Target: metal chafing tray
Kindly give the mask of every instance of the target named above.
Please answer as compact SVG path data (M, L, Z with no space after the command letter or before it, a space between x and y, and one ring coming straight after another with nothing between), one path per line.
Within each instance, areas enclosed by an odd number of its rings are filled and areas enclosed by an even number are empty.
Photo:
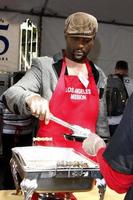
M96 163L90 160L81 154L70 148L54 147L34 146L28 147L16 147L12 149L12 156L11 163L14 180L17 180L16 175L18 173L22 180L21 185L24 189L30 188L32 187L27 185L32 181L31 185L33 185L33 179L36 183L33 190L52 192L63 191L63 192L70 191L75 191L91 189L93 184L93 179L100 177L99 167Z

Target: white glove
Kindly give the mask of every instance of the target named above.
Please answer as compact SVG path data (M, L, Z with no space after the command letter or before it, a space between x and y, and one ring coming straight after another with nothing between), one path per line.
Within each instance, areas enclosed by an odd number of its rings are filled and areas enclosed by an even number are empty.
M85 152L86 152L90 155L92 156L96 156L100 148L101 149L102 147L106 147L106 145L103 139L96 134L94 133L89 133L88 139L87 137L83 142L82 146Z
M32 95L27 97L26 96L25 102L26 100L26 103L28 106L30 110L32 115L39 118L41 120L45 120L45 124L48 124L50 119L49 103L48 101L39 95Z

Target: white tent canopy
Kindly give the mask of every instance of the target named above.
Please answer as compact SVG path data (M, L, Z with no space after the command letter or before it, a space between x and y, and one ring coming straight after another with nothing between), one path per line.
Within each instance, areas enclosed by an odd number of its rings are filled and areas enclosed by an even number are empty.
M74 12L81 11L88 12L91 14L95 15L98 20L101 21L112 23L113 22L124 24L133 24L133 17L132 13L133 1L131 0L122 1L120 0L110 0L112 1L106 0L99 0L101 1L95 0L68 0L70 1L64 0L22 0L24 1L18 0L12 0L14 1L8 0L1 0L0 3L0 10L9 11L13 11L25 14L49 16L54 17L66 17L70 14Z
M133 1L131 0L127 0L122 2L119 0L115 1L115 0L110 1L104 0L99 1L93 0L68 0L70 1L62 0L22 0L24 1L16 0L0 0L0 19L3 17L13 21L15 23L22 23L26 18L30 18L38 27L41 33L39 38L40 44L40 55L49 55L51 56L62 48L65 48L65 43L63 30L64 28L64 21L66 17L70 14L74 12L81 11L87 12L94 15L98 19L99 23L99 28L98 33L96 37L95 45L90 55L90 59L91 59L102 68L103 68L106 74L112 72L116 61L121 59L129 61L130 73L133 78L133 68L132 70L133 62L132 50L133 36L133 17L132 13Z

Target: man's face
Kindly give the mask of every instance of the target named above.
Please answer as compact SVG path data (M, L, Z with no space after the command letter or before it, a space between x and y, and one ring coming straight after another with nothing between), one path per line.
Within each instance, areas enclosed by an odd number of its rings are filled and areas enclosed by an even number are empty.
M90 51L92 48L94 44L94 38L90 38L78 37L71 37L67 35L66 38L66 56L70 59L76 62L82 63L87 56Z

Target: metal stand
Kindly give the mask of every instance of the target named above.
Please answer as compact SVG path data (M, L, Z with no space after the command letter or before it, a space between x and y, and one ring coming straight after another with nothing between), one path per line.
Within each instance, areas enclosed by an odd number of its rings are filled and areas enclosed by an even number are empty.
M20 194L19 193L21 190L20 185L20 181L19 183L18 177L17 166L13 158L10 160L11 171L13 176L13 178L16 190L16 194Z
M104 200L105 193L106 189L106 186L101 186L103 187L99 187L99 196L100 196L99 200Z
M31 180L24 178L20 185L22 190L24 194L24 200L31 200L33 194L35 190L38 186L36 179Z
M99 194L99 198L100 196L99 200L104 200L105 193L106 189L106 183L104 179L102 178L100 179L96 179L97 184L96 182L96 184L99 191L98 190Z

